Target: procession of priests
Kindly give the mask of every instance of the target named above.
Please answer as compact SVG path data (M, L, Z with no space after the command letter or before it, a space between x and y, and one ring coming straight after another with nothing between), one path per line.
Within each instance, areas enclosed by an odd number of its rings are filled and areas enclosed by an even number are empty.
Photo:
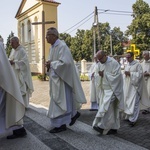
M138 118L140 110L143 110L143 114L145 114L150 113L149 111L150 103L150 65L149 54L148 50L143 52L143 57L144 59L142 63L136 60L134 60L134 54L131 52L126 53L125 56L128 63L125 67L124 71L121 71L121 69L120 65L116 60L111 57L107 56L105 52L101 50L97 52L97 58L101 64L101 67L99 67L99 75L101 79L99 85L100 88L101 86L99 101L99 108L97 113L93 122L93 129L100 133L101 134L116 134L118 129L120 128L120 119L123 119L128 120L129 126L133 127L134 126L136 125Z
M6 55L2 39L0 39L0 82L0 135L7 135L7 139L13 139L26 136L26 134L27 134L25 129L23 126L23 118L25 114L25 106L19 87L19 85L16 79L15 75L13 71Z
M143 51L143 61L140 62L134 59L134 53L128 51L125 55L127 63L123 71L121 69L121 65L112 57L108 56L104 50L99 50L94 57L94 62L89 71L90 85L90 98L91 106L90 111L96 111L96 115L93 119L92 128L102 135L117 134L118 130L120 127L120 120L123 119L128 120L129 126L134 127L138 120L140 109L143 114L149 114L150 112L150 55L149 51ZM73 60L73 58L69 48L64 41L59 39L59 34L56 28L52 27L47 30L46 37L47 43L51 44L48 61L44 64L47 69L47 74L50 78L49 83L49 89L50 103L47 115L50 121L49 125L51 128L49 132L52 134L66 131L68 127L74 125L77 119L82 115L80 111L82 104L87 103L81 84L79 75ZM29 104L29 98L33 91L33 87L28 58L24 47L20 45L18 37L11 37L10 43L13 49L8 59L4 48L3 39L0 37L0 116L0 135L6 134L8 139L13 139L27 136L26 130L24 127L23 118L25 114L25 108L28 108Z
M88 72L88 74L90 81L90 103L91 101L90 111L96 111L98 110L99 98L100 91L99 90L99 83L100 77L98 73L99 63L99 61L98 61L96 56L94 56L94 62L91 66Z

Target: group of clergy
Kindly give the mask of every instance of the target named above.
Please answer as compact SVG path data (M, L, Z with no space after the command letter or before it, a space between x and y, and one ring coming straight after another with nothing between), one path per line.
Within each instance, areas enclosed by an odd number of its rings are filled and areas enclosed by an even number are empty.
M90 111L98 110L95 118L93 122L93 129L103 134L116 134L118 129L120 128L120 119L122 118L128 120L129 126L133 127L137 122L140 110L143 110L143 114L150 113L149 109L150 105L150 55L149 51L143 51L143 61L141 62L134 60L134 54L131 52L126 53L125 56L128 63L122 71L121 66L119 62L112 57L107 56L104 51L98 51L94 58L95 61L90 69L89 73L90 81L90 95L91 107Z
M94 57L95 61L94 65L92 67L90 77L91 81L91 110L98 110L96 115L93 119L93 129L102 134L116 134L118 129L120 128L120 113L124 114L124 118L129 120L129 124L133 127L136 123L138 118L140 109L145 109L144 113L149 112L150 102L150 69L149 52L145 51L143 54L144 61L140 63L134 59L134 54L131 52L127 52L126 57L128 63L125 67L124 71L121 70L121 66L114 58L107 56L106 52L102 50L99 50ZM50 119L50 126L52 127L49 132L52 133L58 133L67 130L67 125L72 126L81 115L78 110L81 108L82 104L86 103L86 99L83 91L78 73L70 50L64 41L59 39L59 34L56 28L52 27L47 30L46 39L49 44L51 44L49 58L45 65L47 68L47 75L49 75L50 89L50 103L47 115ZM14 132L12 134L7 136L7 139L14 139L19 137L23 137L27 135L25 128L23 126L23 119L25 112L25 108L27 108L29 104L29 98L33 91L33 87L29 65L29 62L24 47L19 44L19 40L16 36L9 41L13 49L8 60L7 58L2 40L0 38L0 116L0 134L10 130Z
M29 104L29 99L33 91L33 87L31 74L30 70L29 63L25 48L21 45L20 45L18 37L13 37L10 39L10 43L13 49L12 50L9 59L6 54L2 38L0 38L0 90L0 135L7 135L7 139L14 139L19 137L23 137L27 135L25 128L23 126L23 118L25 114L25 109L28 108Z

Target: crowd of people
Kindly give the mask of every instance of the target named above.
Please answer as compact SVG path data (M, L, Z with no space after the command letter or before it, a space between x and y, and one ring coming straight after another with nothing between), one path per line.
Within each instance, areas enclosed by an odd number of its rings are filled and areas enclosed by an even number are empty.
M143 51L143 62L134 61L134 54L131 52L126 53L126 58L128 62L123 71L121 70L121 66L118 61L113 58L108 56L103 50L99 50L94 57L94 63L89 71L90 85L90 96L91 106L90 111L97 111L95 118L93 120L92 128L101 134L116 134L118 129L120 128L120 121L121 117L128 120L131 127L133 127L137 122L140 110L143 109L143 114L150 114L150 56L149 51ZM58 30L52 27L47 30L46 38L47 42L51 45L48 60L45 65L47 68L47 75L49 76L50 88L50 102L47 115L50 120L50 126L53 128L48 132L55 133L66 131L68 126L72 126L81 115L79 111L82 105L86 103L86 99L81 84L77 69L72 56L70 50L64 41L60 40ZM27 133L23 125L23 118L29 106L29 99L34 91L32 81L31 73L29 65L29 61L24 47L20 45L18 37L11 37L10 42L12 49L9 59L5 52L2 38L0 38L0 70L1 68L0 77L0 135L8 133L7 139L13 139L26 136Z
M90 73L94 78L97 82L92 82L92 78L90 78L92 83L94 83L89 85L95 87L92 89L97 89L97 92L91 90L90 94L91 94L90 100L91 102L91 107L96 96L98 101L98 105L99 105L97 113L93 122L93 129L97 131L102 134L116 134L118 129L120 128L120 119L124 119L128 121L130 127L134 127L137 122L140 110L143 110L142 114L146 114L150 113L149 109L150 105L150 55L149 51L143 51L143 61L141 62L134 60L134 55L132 52L128 52L124 55L128 63L127 63L123 71L121 67L119 60L112 57L107 56L104 51L101 50L97 52L96 57L98 62L92 64L96 66L91 72L90 68ZM98 98L96 93L99 93ZM98 77L96 76L98 71Z

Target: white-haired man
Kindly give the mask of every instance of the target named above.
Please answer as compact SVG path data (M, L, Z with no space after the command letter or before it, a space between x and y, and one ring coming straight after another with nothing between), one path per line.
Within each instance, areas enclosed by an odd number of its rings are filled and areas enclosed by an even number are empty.
M0 75L0 135L5 135L9 134L10 131L13 131L13 134L8 136L7 135L7 139L13 139L26 136L26 131L23 126L23 119L25 112L25 108L21 93L14 73L9 62L5 52L3 43L1 42L4 40L0 39L0 70L1 68Z
M148 51L144 51L143 53L143 57L144 59L142 63L141 64L143 69L143 73L144 77L147 90L148 94L148 101L150 101L150 52ZM143 111L143 112L141 113L146 114L150 113L149 107L148 109Z
M145 86L143 74L143 70L141 65L138 61L134 60L134 53L132 52L127 52L126 54L126 58L128 62L129 63L125 66L124 77L124 95L125 107L125 111L126 117L124 118L128 119L129 123L129 124L131 127L135 126L136 122L137 122L140 110L141 109L146 108L150 106L150 104L147 99L148 99L148 94L146 89L145 91Z
M116 134L118 129L120 128L120 120L119 111L123 110L124 109L123 84L123 79L121 71L121 68L119 64L115 59L108 56L106 54L103 50L99 50L96 55L98 60L99 60L102 65L100 68L99 73L100 78L101 76L101 85L100 83L101 89L101 93L99 99L99 108L97 113L93 122L93 129L99 132L101 133L99 134Z
M61 132L67 130L66 125L73 125L78 117L80 116L80 113L76 110L80 109L82 104L87 102L86 101L85 96L82 89L78 74L77 73L73 59L70 51L68 47L64 41L62 41L58 38L59 36L57 29L52 27L47 30L46 38L48 43L52 44L51 45L50 53L48 62L46 64L47 68L50 78L50 97L51 99L48 113L48 117L50 117L50 122L51 124L54 128L50 130L50 133L56 133Z
M16 76L16 78L19 84L21 93L26 107L27 109L29 105L29 98L31 97L33 90L33 86L31 74L29 64L28 58L24 47L21 45L20 45L18 37L13 37L10 39L10 43L12 47L13 48L9 57L10 63L13 69Z
M98 110L99 96L99 88L98 86L100 78L98 72L99 65L99 61L97 59L96 54L94 57L94 62L90 68L88 74L88 75L90 79L90 98L91 106L90 111L96 111Z

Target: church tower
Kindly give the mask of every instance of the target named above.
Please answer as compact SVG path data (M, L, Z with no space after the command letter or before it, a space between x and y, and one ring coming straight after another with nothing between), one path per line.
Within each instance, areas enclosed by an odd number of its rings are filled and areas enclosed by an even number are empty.
M56 27L57 29L57 8L60 3L57 2L53 0L22 0L22 1L18 10L15 17L18 21L18 36L20 40L20 42L26 49L27 54L29 59L31 71L33 73L41 73L41 74L45 73L45 60L48 58L49 50L50 45L46 42L45 36L47 29L51 27Z

